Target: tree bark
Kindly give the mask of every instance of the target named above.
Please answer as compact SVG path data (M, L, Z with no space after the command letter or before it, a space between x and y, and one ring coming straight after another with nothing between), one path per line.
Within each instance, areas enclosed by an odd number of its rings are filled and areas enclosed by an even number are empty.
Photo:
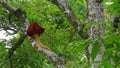
M101 38L104 33L104 29L103 25L104 19L104 13L103 9L104 11L102 4L101 5L102 0L97 1L99 0L87 0L88 8L88 12L89 10L88 15L88 19L89 23L94 22L94 24L89 30L88 28L88 32L89 38L93 39L93 41L97 40L100 36ZM87 55L89 63L92 64L92 62L94 62L93 66L95 67L93 68L98 68L99 64L100 65L103 58L104 53L105 49L104 44L102 40L100 40L99 43L98 47L100 44L100 49L95 59L92 59L91 56L91 52L93 47L94 47L93 43L92 43L88 46L86 52L87 50Z

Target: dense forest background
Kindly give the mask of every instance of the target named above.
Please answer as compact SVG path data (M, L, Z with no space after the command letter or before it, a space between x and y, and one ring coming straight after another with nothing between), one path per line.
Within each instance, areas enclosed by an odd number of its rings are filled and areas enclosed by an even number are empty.
M94 60L98 53L99 53L100 47L99 41L103 41L104 43L105 50L104 51L103 57L99 64L98 68L120 68L120 30L119 26L120 22L120 0L88 0L91 1L103 1L99 3L103 6L104 12L104 16L103 27L105 32L103 33L101 38L101 36L93 40L90 37L86 39L82 38L80 34L81 34L95 24L93 23L95 22L90 22L93 24L88 24L84 25L83 32L80 33L76 31L75 27L71 24L69 20L65 14L66 12L52 2L49 2L52 0L5 0L9 5L13 7L22 9L26 13L26 17L29 21L30 23L34 22L38 22L41 26L45 28L45 32L41 35L40 34L40 39L44 45L48 47L58 56L64 58L66 68L92 68L94 63L95 63ZM0 68L9 68L11 64L9 54L11 48L17 43L19 45L20 43L20 46L15 48L17 49L14 51L14 55L12 55L12 64L14 68L55 68L54 64L47 58L42 54L38 52L36 48L32 47L32 46L29 40L25 34L25 40L21 43L18 42L22 42L18 40L23 36L23 35L25 31L21 31L23 30L27 30L24 27L23 21L19 20L19 17L16 17L17 15L15 15L9 11L9 10L4 7L2 0L0 2L0 53ZM89 4L87 0L65 0L67 1L76 17L77 18L79 19L80 23L84 23L88 17L88 12L91 11L87 8ZM90 44L93 43L94 45L92 49L91 54L92 62L89 62L89 59L86 52L88 45ZM4 39L3 36L7 36ZM15 13L18 14L22 14L20 13ZM60 0L56 0L54 1L58 1ZM8 36L10 37L8 40Z

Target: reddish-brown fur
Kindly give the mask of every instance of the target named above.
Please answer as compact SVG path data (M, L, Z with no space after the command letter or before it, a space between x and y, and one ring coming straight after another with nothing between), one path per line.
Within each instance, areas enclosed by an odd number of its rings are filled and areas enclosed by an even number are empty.
M27 30L27 34L31 37L35 34L41 35L40 34L44 33L44 31L45 29L40 26L37 22L33 22L33 24L32 22Z
M43 45L39 39L39 35L43 33L45 29L41 27L38 23L34 22L33 23L32 22L27 30L28 37L29 35L32 39L33 37L39 45L41 47L45 49L49 50L51 49Z

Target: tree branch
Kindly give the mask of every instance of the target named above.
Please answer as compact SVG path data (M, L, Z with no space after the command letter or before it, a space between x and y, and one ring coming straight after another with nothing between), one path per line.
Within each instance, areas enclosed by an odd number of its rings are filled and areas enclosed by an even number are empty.
M18 9L11 6L4 0L0 0L0 2L3 6L5 8L8 10L10 11L8 12L15 13L13 12L17 10Z
M67 63L65 62L64 58L60 57L57 56L54 52L47 49L45 49L39 46L41 45L37 43L38 42L34 40L36 39L31 39L32 46L34 47L47 58L53 63L56 68L66 68L65 64Z
M22 34L19 39L14 45L13 43L13 47L9 49L8 55L10 63L10 67L13 68L12 60L14 52L19 46L20 48L20 46L24 41L24 40L27 36L24 34Z
M74 29L78 32L81 37L85 39L89 37L88 36L87 33L83 32L83 28L85 24L82 24L80 21L75 15L72 9L68 3L67 0L47 0L49 1L56 5L57 6L63 11L69 22L73 25Z

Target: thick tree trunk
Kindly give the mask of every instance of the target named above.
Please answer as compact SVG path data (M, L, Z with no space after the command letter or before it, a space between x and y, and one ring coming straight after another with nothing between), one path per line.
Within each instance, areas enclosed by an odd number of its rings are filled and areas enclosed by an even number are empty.
M94 26L93 24L92 26L89 30L88 28L88 33L90 39L91 37L94 41L98 39L96 38L102 37L102 36L104 33L103 23L104 21L104 13L102 3L101 5L102 0L87 0L88 6L88 12L89 10L88 15L88 21L89 23L94 22ZM94 62L93 66L95 67L93 68L98 68L98 67L100 64L103 58L104 53L105 49L104 44L102 41L99 41L99 45L98 46L100 45L100 48L98 53L95 59L92 59L91 56L91 52L93 47L94 47L93 43L92 43L88 46L86 52L87 50L87 55L89 63L89 64L93 64L91 63Z

